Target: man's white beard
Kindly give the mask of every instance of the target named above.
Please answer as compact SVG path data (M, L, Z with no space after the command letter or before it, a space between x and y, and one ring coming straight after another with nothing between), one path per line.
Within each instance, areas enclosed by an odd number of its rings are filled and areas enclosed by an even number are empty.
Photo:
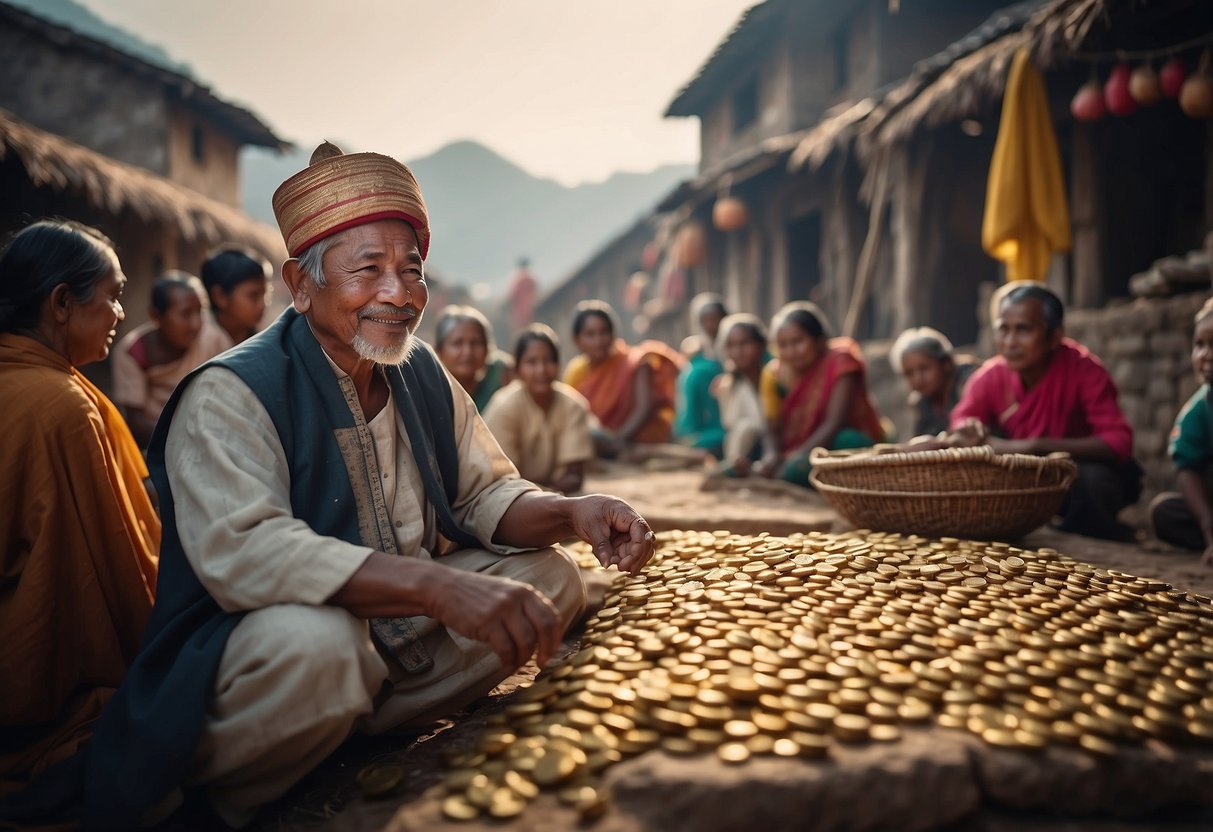
M415 340L411 331L400 344L384 346L373 344L359 334L355 334L351 344L356 353L362 358L380 365L391 366L399 365L405 361L411 352Z

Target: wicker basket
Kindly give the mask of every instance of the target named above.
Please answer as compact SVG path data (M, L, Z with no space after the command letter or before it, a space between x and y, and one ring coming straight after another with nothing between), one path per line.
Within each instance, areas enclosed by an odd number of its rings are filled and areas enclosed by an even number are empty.
M809 480L837 511L857 527L934 537L947 536L983 540L1016 539L1047 522L1061 506L1078 470L1067 454L1042 457L1018 454L997 454L987 446L910 453L876 449L836 452L815 449L810 457L813 465Z

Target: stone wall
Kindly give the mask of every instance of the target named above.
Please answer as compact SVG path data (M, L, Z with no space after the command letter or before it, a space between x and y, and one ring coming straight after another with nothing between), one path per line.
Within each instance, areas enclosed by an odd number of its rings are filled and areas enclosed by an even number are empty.
M1191 364L1191 341L1194 315L1208 296L1200 292L1159 299L1139 299L1131 303L1098 310L1078 310L1067 314L1066 332L1101 357L1118 385L1121 406L1135 432L1135 456L1146 471L1144 500L1158 492L1174 488L1175 476L1166 454L1168 437L1178 411L1199 386Z

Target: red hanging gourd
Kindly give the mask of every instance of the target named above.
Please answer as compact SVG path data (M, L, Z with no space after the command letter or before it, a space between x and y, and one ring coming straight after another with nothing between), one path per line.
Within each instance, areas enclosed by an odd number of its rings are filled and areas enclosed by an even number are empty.
M1129 86L1131 71L1127 64L1120 64L1113 69L1104 87L1104 97L1107 110L1114 115L1122 117L1130 115L1136 111L1136 103L1130 93Z
M1106 109L1102 90L1097 80L1091 80L1081 87L1072 100L1070 107L1072 113L1076 120L1083 121L1097 121L1105 116Z
M1165 64L1160 73L1160 81L1162 92L1166 97L1174 99L1178 98L1187 75L1187 66L1182 58L1174 57Z
M733 231L741 229L748 223L749 217L748 209L744 202L736 197L726 196L718 199L713 207L713 225L718 229L724 231Z

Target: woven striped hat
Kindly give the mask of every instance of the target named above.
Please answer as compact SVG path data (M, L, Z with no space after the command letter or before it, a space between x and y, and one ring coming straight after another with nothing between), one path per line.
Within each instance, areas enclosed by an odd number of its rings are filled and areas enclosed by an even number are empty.
M283 182L272 196L272 206L290 256L295 257L320 240L352 227L384 219L399 219L407 222L415 229L422 258L428 255L430 236L427 210L417 181L407 166L387 156L374 153L345 154L335 145L325 142L313 152L308 167Z

